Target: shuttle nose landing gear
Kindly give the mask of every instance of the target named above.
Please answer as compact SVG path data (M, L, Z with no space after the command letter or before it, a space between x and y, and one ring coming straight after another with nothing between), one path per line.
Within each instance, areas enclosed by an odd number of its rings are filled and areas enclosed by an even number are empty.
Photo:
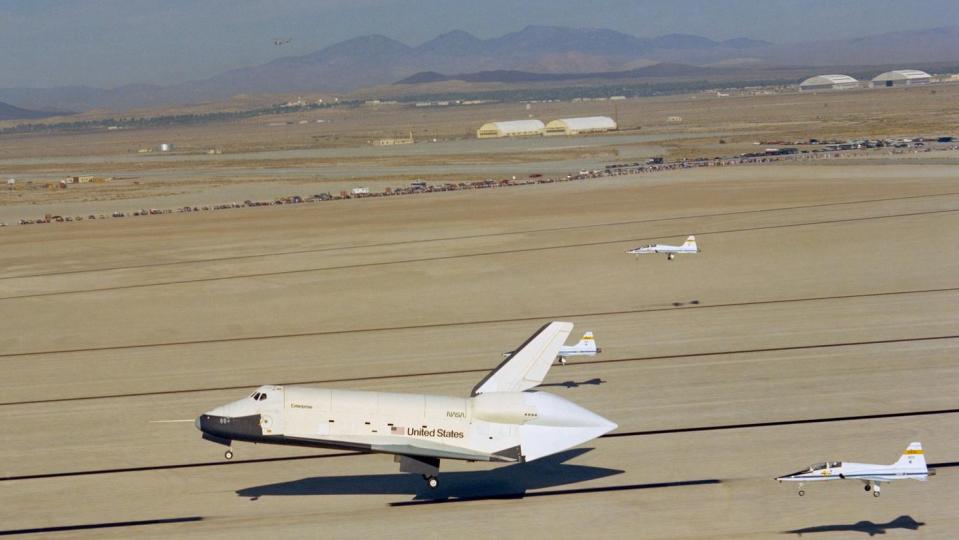
M227 460L232 460L234 456L232 449L227 449L224 454L224 458Z
M433 489L437 488L439 484L438 479L436 476L427 475L423 475L423 477L426 481L428 486L432 489Z

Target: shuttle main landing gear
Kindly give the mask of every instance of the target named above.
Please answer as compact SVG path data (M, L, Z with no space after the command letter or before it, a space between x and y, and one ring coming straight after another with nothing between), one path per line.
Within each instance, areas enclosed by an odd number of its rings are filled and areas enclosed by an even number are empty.
M805 493L803 489L803 485L801 482L798 487L799 487L798 491L798 495L800 496L804 496Z
M673 260L675 255L672 253L671 253L667 255L667 260L671 261L672 260Z
M427 475L423 475L423 477L426 481L428 486L432 489L437 488L439 484L437 476Z
M224 458L231 461L234 455L232 451L232 449L227 449L224 454Z
M880 497L880 488L879 484L875 484L871 482L864 485L864 491L868 492L872 491L874 497Z

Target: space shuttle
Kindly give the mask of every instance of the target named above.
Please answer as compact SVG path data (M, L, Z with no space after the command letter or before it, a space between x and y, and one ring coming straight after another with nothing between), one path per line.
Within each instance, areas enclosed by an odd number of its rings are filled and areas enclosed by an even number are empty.
M684 243L680 246L665 244L652 244L638 247L626 251L627 254L641 255L644 254L666 254L668 260L673 260L676 254L695 254L700 252L694 235L689 235Z
M573 327L572 323L554 321L542 327L473 387L470 397L459 397L316 388L305 386L264 385L244 398L215 408L197 417L195 423L203 439L227 446L224 458L233 459L233 442L261 443L392 454L402 472L421 474L431 488L437 488L440 459L508 463L531 461L560 452L598 437L616 428L616 424L566 399L534 388L542 383Z
M798 495L804 495L804 483L811 482L841 480L858 480L863 482L865 492L872 492L875 497L879 497L881 490L880 483L906 479L926 481L929 476L936 474L935 470L928 470L921 442L911 442L896 463L889 465L856 463L852 462L825 462L813 465L806 469L776 478L780 482L798 482Z

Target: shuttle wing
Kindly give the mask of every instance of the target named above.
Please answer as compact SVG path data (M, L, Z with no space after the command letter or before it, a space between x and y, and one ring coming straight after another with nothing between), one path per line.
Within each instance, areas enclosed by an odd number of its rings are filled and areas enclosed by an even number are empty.
M518 348L473 388L472 395L495 392L519 392L541 384L563 344L572 330L573 323L554 321L544 326Z

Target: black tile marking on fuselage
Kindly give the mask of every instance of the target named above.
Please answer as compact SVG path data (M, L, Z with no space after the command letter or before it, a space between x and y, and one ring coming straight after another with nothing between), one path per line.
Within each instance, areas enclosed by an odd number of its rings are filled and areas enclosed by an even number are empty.
M187 516L189 517L166 518L132 521L110 522L87 524L56 526L43 527L9 530L0 530L0 536L36 534L45 534L58 532L91 530L111 528L136 527L138 526L186 523L203 521L205 519L200 516Z

